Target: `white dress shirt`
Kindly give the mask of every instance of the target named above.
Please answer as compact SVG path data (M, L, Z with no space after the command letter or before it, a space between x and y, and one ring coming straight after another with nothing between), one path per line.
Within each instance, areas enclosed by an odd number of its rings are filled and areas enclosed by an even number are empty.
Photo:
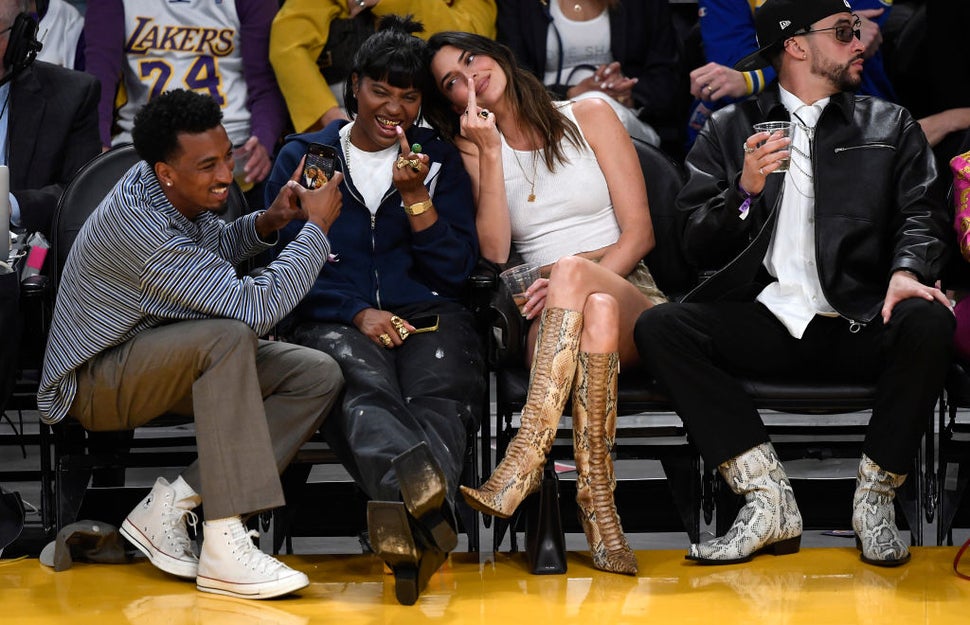
M808 105L781 87L781 102L789 111L794 124L791 147L791 166L785 174L784 191L774 232L764 262L765 267L777 280L766 287L757 297L786 327L794 338L801 338L806 328L816 314L831 316L837 315L823 293L816 264L815 229L815 200L813 170L811 159L814 131L818 118L828 101L827 97Z

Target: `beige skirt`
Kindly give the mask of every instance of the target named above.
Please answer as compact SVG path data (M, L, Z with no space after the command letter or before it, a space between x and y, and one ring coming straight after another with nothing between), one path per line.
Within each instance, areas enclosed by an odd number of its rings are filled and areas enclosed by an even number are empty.
M653 305L667 303L668 299L658 287L645 262L641 260L634 268L632 272L626 276L626 280L633 285L650 300Z
M658 287L647 266L643 260L640 260L631 272L626 276L626 280L636 287L640 292L644 294L653 305L667 303L669 300L665 295ZM588 259L598 264L601 259Z

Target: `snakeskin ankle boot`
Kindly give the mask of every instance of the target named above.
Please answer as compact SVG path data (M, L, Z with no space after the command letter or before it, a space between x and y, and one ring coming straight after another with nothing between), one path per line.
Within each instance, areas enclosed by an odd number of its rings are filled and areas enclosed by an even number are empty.
M894 503L895 491L904 483L906 476L891 473L882 469L864 453L859 466L853 505L852 525L856 535L856 543L861 552L861 559L868 564L887 567L899 566L909 561L910 553L907 546L900 536L896 527Z
M690 547L686 558L706 564L727 564L747 561L758 552L769 552L779 555L794 553L799 550L802 531L802 520L788 479L771 443L764 443L722 464L717 468L735 494L744 495L746 503L739 512L733 524L725 535Z
M504 457L487 481L478 490L461 486L461 492L470 506L478 511L501 518L509 518L524 498L539 488L546 456L551 449L562 412L571 387L576 365L579 341L583 324L583 316L581 312L557 308L545 308L542 314L536 342L527 400L521 412L521 426L509 445Z

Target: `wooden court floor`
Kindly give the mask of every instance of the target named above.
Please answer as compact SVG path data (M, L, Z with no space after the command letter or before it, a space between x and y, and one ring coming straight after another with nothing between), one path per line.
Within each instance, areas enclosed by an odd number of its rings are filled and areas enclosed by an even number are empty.
M283 556L287 563L309 574L312 584L297 596L263 602L236 600L196 592L193 584L168 577L144 561L126 565L77 564L71 569L57 574L34 559L0 560L0 623L14 625L311 625L446 623L560 625L573 623L615 625L625 623L728 625L763 623L793 625L965 625L970 622L970 582L957 578L950 569L956 547L914 547L911 564L895 569L882 569L861 563L854 548L806 548L791 557L763 556L748 564L706 568L683 560L684 550L639 550L639 577L627 577L601 573L592 569L586 552L570 552L568 574L536 577L527 573L523 555L456 553L434 578L415 606L398 606L393 595L393 578L384 574L380 560L368 555Z

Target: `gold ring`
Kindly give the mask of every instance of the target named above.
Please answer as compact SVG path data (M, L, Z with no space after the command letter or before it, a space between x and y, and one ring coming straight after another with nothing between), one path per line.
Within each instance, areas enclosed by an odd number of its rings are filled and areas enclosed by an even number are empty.
M486 109L482 109L478 114L482 119L486 119L487 120L490 114L490 112Z
M405 326L403 321L399 316L394 315L389 319L392 325L402 340L406 339L409 334L409 332Z
M395 164L397 169L402 169L410 165L411 161L403 156L402 156L397 159Z
M378 337L381 342L384 346L388 348L392 346L392 340L390 334L384 333Z
M713 92L712 91L712 87L709 85L708 84L705 88L705 90L709 93Z
M745 142L743 142L742 146L745 154L750 154L756 151L756 148L751 147Z

